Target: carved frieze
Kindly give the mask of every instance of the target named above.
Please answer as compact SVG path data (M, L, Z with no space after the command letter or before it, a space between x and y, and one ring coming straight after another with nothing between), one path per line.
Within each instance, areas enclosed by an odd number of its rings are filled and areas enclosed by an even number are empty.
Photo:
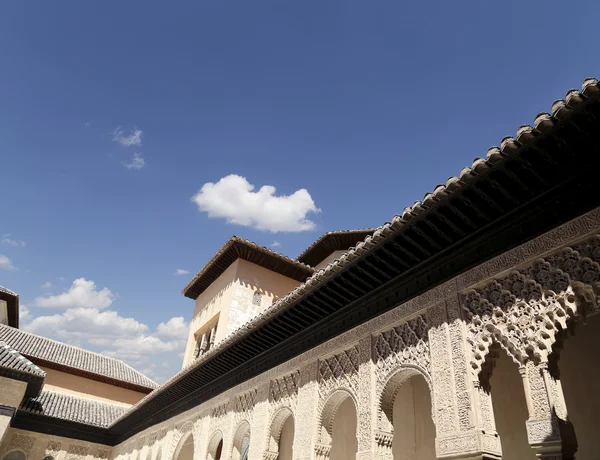
M430 363L430 352L428 336L428 326L426 318L422 315L414 319L406 322L376 336L373 341L373 360L377 367L377 380L380 385L384 385L392 373L402 365L411 365L421 370L428 378L431 374Z
M359 356L358 344L340 353L319 361L319 393L322 399L326 399L331 393L337 389L343 389L350 390L352 394L357 394L358 384Z
M472 352L470 363L475 374L479 374L493 339L499 342L519 365L523 365L529 360L546 362L559 329L566 329L568 320L598 312L600 289L600 236L595 235L582 243L562 249L549 256L537 259L528 266L513 271L508 275L488 282L485 286L468 291L462 298L462 307L469 331L468 339Z

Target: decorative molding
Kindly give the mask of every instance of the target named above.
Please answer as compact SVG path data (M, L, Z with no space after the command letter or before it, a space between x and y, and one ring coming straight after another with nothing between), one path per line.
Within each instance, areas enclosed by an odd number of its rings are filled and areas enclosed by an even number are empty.
M513 270L508 274L488 282L482 286L468 291L462 296L462 309L467 321L469 333L468 341L471 346L471 367L476 376L480 372L493 341L497 341L509 354L517 364L523 366L529 359L538 362L547 362L558 332L566 329L569 320L587 316L599 311L600 281L600 235L594 235L570 247L565 247Z

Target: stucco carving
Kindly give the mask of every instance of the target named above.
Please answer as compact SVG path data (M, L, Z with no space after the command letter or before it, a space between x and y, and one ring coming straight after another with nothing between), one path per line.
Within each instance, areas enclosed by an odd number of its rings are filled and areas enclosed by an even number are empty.
M85 460L89 450L89 447L75 444L71 444L68 449L67 454L67 459Z
M4 450L5 454L14 450L19 450L23 451L27 455L29 455L35 443L36 438L35 437L17 433L14 433L11 437L6 448Z
M483 287L468 291L464 296L463 309L469 325L469 341L472 354L470 365L477 375L480 371L493 339L497 340L520 366L530 360L546 362L559 329L567 329L567 320L597 312L600 288L600 236L595 235L581 243L563 249L543 258L539 258L527 266L513 271L507 276L491 281Z
M323 400L327 398L332 392L340 388L344 388L354 393L358 390L359 353L358 346L354 346L340 353L319 361L319 392Z
M287 406L294 407L296 403L298 394L298 390L300 382L300 371L297 370L291 374L285 375L278 379L271 380L269 391L269 398L272 405L277 406Z
M485 433L479 432L479 421L473 418L474 411L483 411L493 421L491 400L478 400L473 384L478 362L473 368L473 351L482 352L474 344L480 336L473 336L465 301L470 288L486 301L499 308L507 318L504 323L493 323L494 318L484 321L479 332L499 341L509 332L509 325L516 330L509 338L516 343L512 355L523 365L538 365L550 351L553 340L545 336L548 314L531 315L528 309L547 308L557 304L565 311L565 321L596 311L597 279L584 273L597 273L597 243L586 238L584 249L577 240L600 227L600 209L556 229L537 239L505 253L395 308L384 314L242 384L191 411L176 422L205 414L207 430L202 434L208 439L217 429L226 432L229 446L236 425L226 415L240 408L235 398L269 381L268 414L272 417L280 406L293 409L293 394L303 395L294 414L296 419L311 420L312 426L297 423L295 436L301 441L294 453L300 458L327 458L331 446L315 429L315 419L321 419L328 400L339 391L345 397L350 396L359 407L366 404L360 389L364 387L356 367L343 365L332 357L353 362L346 353L356 348L355 344L373 335L373 343L385 333L406 323L406 319L419 315L427 326L426 339L422 341L428 348L430 362L424 365L422 360L417 366L433 383L438 456L454 456L483 449L499 452L499 441L490 425L485 425ZM540 299L530 305L528 299L534 299L536 290L516 294L507 289L516 299L527 304L525 310L514 313L485 297L485 289L494 282L501 284L511 276L513 266L525 279L528 290L532 282L542 287ZM552 290L546 281L530 271L539 260L550 264L549 279L559 280L557 269L568 275L570 290L560 303L555 286ZM374 367L383 366L387 372L377 372L376 383L382 389L382 381L394 373L394 366L406 365L403 352L394 352L398 356L378 357L373 352ZM565 245L579 254L578 262L579 271L569 272L569 262L564 268L559 260L570 261L570 257L557 255L555 248ZM531 419L547 433L546 408L533 404L540 419ZM533 329L538 335L524 332L522 315L530 315ZM552 333L563 326L559 313L553 312ZM386 446L384 431L373 428L370 433L382 441L376 445ZM267 440L273 419L267 418L260 439ZM324 412L335 416L336 404L334 400ZM285 376L296 375L301 368L299 383L294 376L291 388ZM273 458L274 451L270 449L260 452L266 458ZM532 394L543 381L533 378ZM259 425L257 420L252 420L253 439ZM539 386L539 394L548 397L547 388ZM171 428L176 421L167 421L162 426ZM555 390L550 384L549 391L554 399ZM284 385L275 389L273 381ZM476 310L470 314L482 314L483 310ZM498 280L480 283L494 277ZM557 296L547 296L550 290Z

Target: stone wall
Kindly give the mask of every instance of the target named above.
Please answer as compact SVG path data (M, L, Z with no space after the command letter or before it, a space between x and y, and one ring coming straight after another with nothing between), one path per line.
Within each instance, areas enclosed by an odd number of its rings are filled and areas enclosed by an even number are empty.
M378 317L244 383L172 419L145 430L112 449L112 460L192 460L214 459L218 449L222 450L221 460L238 459L244 438L250 436L249 459L277 459L282 429L291 416L294 422L293 459L330 459L335 434L344 429L335 420L340 411L357 414L356 459L394 459L394 446L407 436L396 436L395 402L399 396L412 402L415 418L414 441L413 456L431 457L430 440L438 458L483 459L501 458L502 449L496 426L490 390L496 360L495 349L502 346L518 371L525 397L527 442L538 458L572 460L575 446L570 434L556 358L566 329L597 312L600 289L600 210L596 210L456 277ZM433 422L435 434L427 423L427 417Z

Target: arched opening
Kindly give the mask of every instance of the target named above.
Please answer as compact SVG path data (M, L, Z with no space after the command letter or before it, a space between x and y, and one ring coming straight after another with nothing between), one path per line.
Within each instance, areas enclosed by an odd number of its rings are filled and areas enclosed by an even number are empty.
M207 453L207 460L220 460L222 456L223 444L223 436L221 431L217 431L212 436L208 446Z
M600 314L587 318L587 324L578 323L572 331L562 332L556 348L563 347L551 356L549 368L554 377L560 382L564 396L568 419L571 423L575 432L577 444L577 451L575 456L577 460L593 460L598 458L598 428L600 424L600 369L597 365L600 360Z
M10 452L3 457L3 460L26 460L26 456L25 453L19 450L15 450L11 452Z
M286 407L276 412L271 423L271 425L268 451L273 454L278 454L278 460L293 460L293 452L294 432L295 428L293 415L290 409Z
M279 460L293 460L293 447L295 426L293 417L288 417L282 428L281 434L279 442Z
M175 451L174 460L193 460L194 456L194 443L193 436L191 432L190 432L183 435L179 442L178 446Z
M355 458L358 448L358 443L356 435L357 425L357 417L356 406L353 399L348 392L341 390L333 393L328 400L323 409L322 426L322 442L331 446L329 460L346 460Z
M536 455L528 443L526 423L529 416L523 383L517 364L513 360L500 346L496 341L490 347L480 377L481 385L484 391L491 394L494 418L501 445L503 458L511 459L536 460Z
M392 453L395 460L436 460L435 445L435 426L432 419L432 406L429 385L423 376L419 372L402 370L397 373L390 381L386 387L391 397L391 401L381 401L391 407L393 430Z
M232 460L247 460L250 443L250 424L246 421L242 421L238 427L235 432L233 443Z

